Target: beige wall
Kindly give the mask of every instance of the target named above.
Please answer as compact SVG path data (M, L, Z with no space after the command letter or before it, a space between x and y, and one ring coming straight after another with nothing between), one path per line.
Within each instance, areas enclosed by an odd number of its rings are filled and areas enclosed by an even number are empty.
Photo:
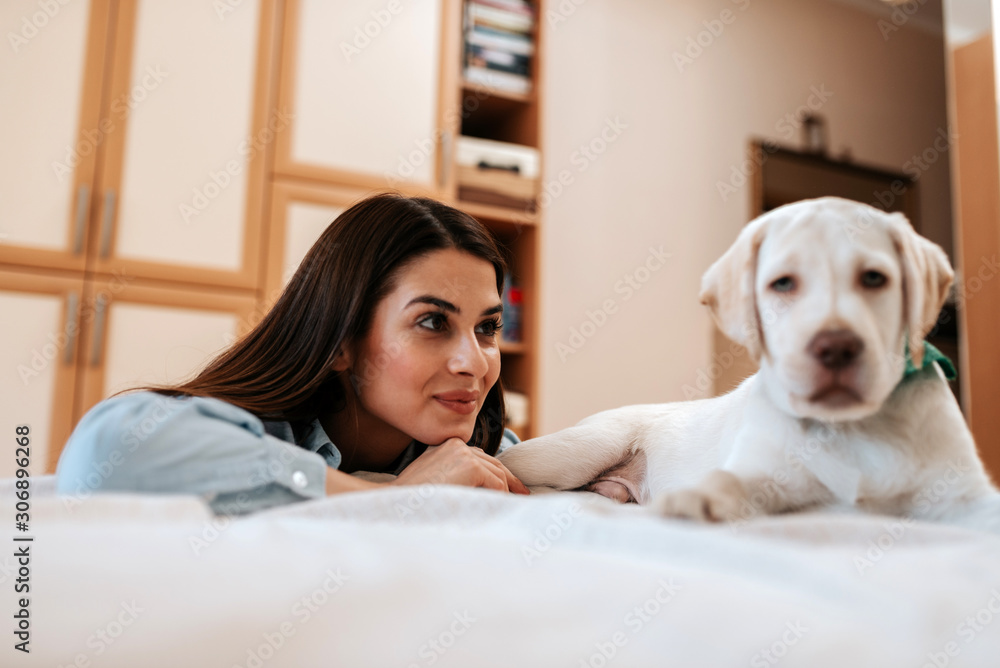
M820 0L669 0L565 0L551 3L547 24L546 70L545 179L549 186L542 243L541 434L564 428L597 411L625 404L682 400L711 363L711 324L697 297L701 273L729 244L748 217L749 193L745 184L724 200L717 189L743 161L746 142L753 135L798 145L799 137L783 121L820 89L833 94L817 110L829 120L831 147L836 156L847 146L857 161L897 171L906 169L911 157L933 147L938 130L946 127L942 38L908 24L884 38L876 16L847 5ZM946 155L920 176L922 212L926 234L950 249L950 203ZM695 60L680 71L673 57L726 9L732 20ZM661 248L672 256L660 266L649 248ZM592 142L595 150L589 158L579 148ZM638 290L624 282L630 275ZM565 183L557 194L560 173Z

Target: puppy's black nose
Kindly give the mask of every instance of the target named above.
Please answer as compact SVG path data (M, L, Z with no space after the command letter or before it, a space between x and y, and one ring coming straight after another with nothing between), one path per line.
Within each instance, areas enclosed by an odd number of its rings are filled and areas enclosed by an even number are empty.
M864 348L864 343L857 335L848 330L832 330L818 333L809 344L807 351L827 369L835 370L843 368L851 364L860 354Z

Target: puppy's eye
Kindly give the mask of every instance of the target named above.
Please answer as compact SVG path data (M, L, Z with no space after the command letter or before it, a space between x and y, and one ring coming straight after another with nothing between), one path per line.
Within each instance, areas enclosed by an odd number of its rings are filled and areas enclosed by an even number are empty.
M770 288L776 292L790 292L794 290L796 286L795 279L790 276L784 276L770 283Z
M880 272L872 270L864 272L861 276L861 284L867 288L879 288L885 285L887 281L887 277Z

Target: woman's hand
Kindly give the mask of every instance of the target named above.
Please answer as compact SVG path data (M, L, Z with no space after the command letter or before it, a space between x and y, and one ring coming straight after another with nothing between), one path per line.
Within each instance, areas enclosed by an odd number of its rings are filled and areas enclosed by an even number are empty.
M529 494L527 487L522 483L497 459L487 454L479 448L470 447L459 438L451 438L440 445L429 447L399 474L396 480L386 484L397 485L440 484L453 484L507 491L520 494Z

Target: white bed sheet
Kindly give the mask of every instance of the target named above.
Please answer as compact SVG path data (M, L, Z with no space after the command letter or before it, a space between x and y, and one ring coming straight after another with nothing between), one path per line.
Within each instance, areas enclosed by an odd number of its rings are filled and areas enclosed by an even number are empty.
M340 495L235 519L214 518L196 497L98 495L78 505L52 496L50 479L35 485L31 526L31 654L14 653L9 631L0 664L22 666L391 666L862 666L1000 666L1000 537L928 523L905 526L893 518L813 513L761 519L737 529L650 518L642 509L584 495L565 493L526 497L452 486L398 488ZM15 609L13 549L4 549L0 565L1 614L11 628ZM13 528L12 480L0 481L0 518Z

